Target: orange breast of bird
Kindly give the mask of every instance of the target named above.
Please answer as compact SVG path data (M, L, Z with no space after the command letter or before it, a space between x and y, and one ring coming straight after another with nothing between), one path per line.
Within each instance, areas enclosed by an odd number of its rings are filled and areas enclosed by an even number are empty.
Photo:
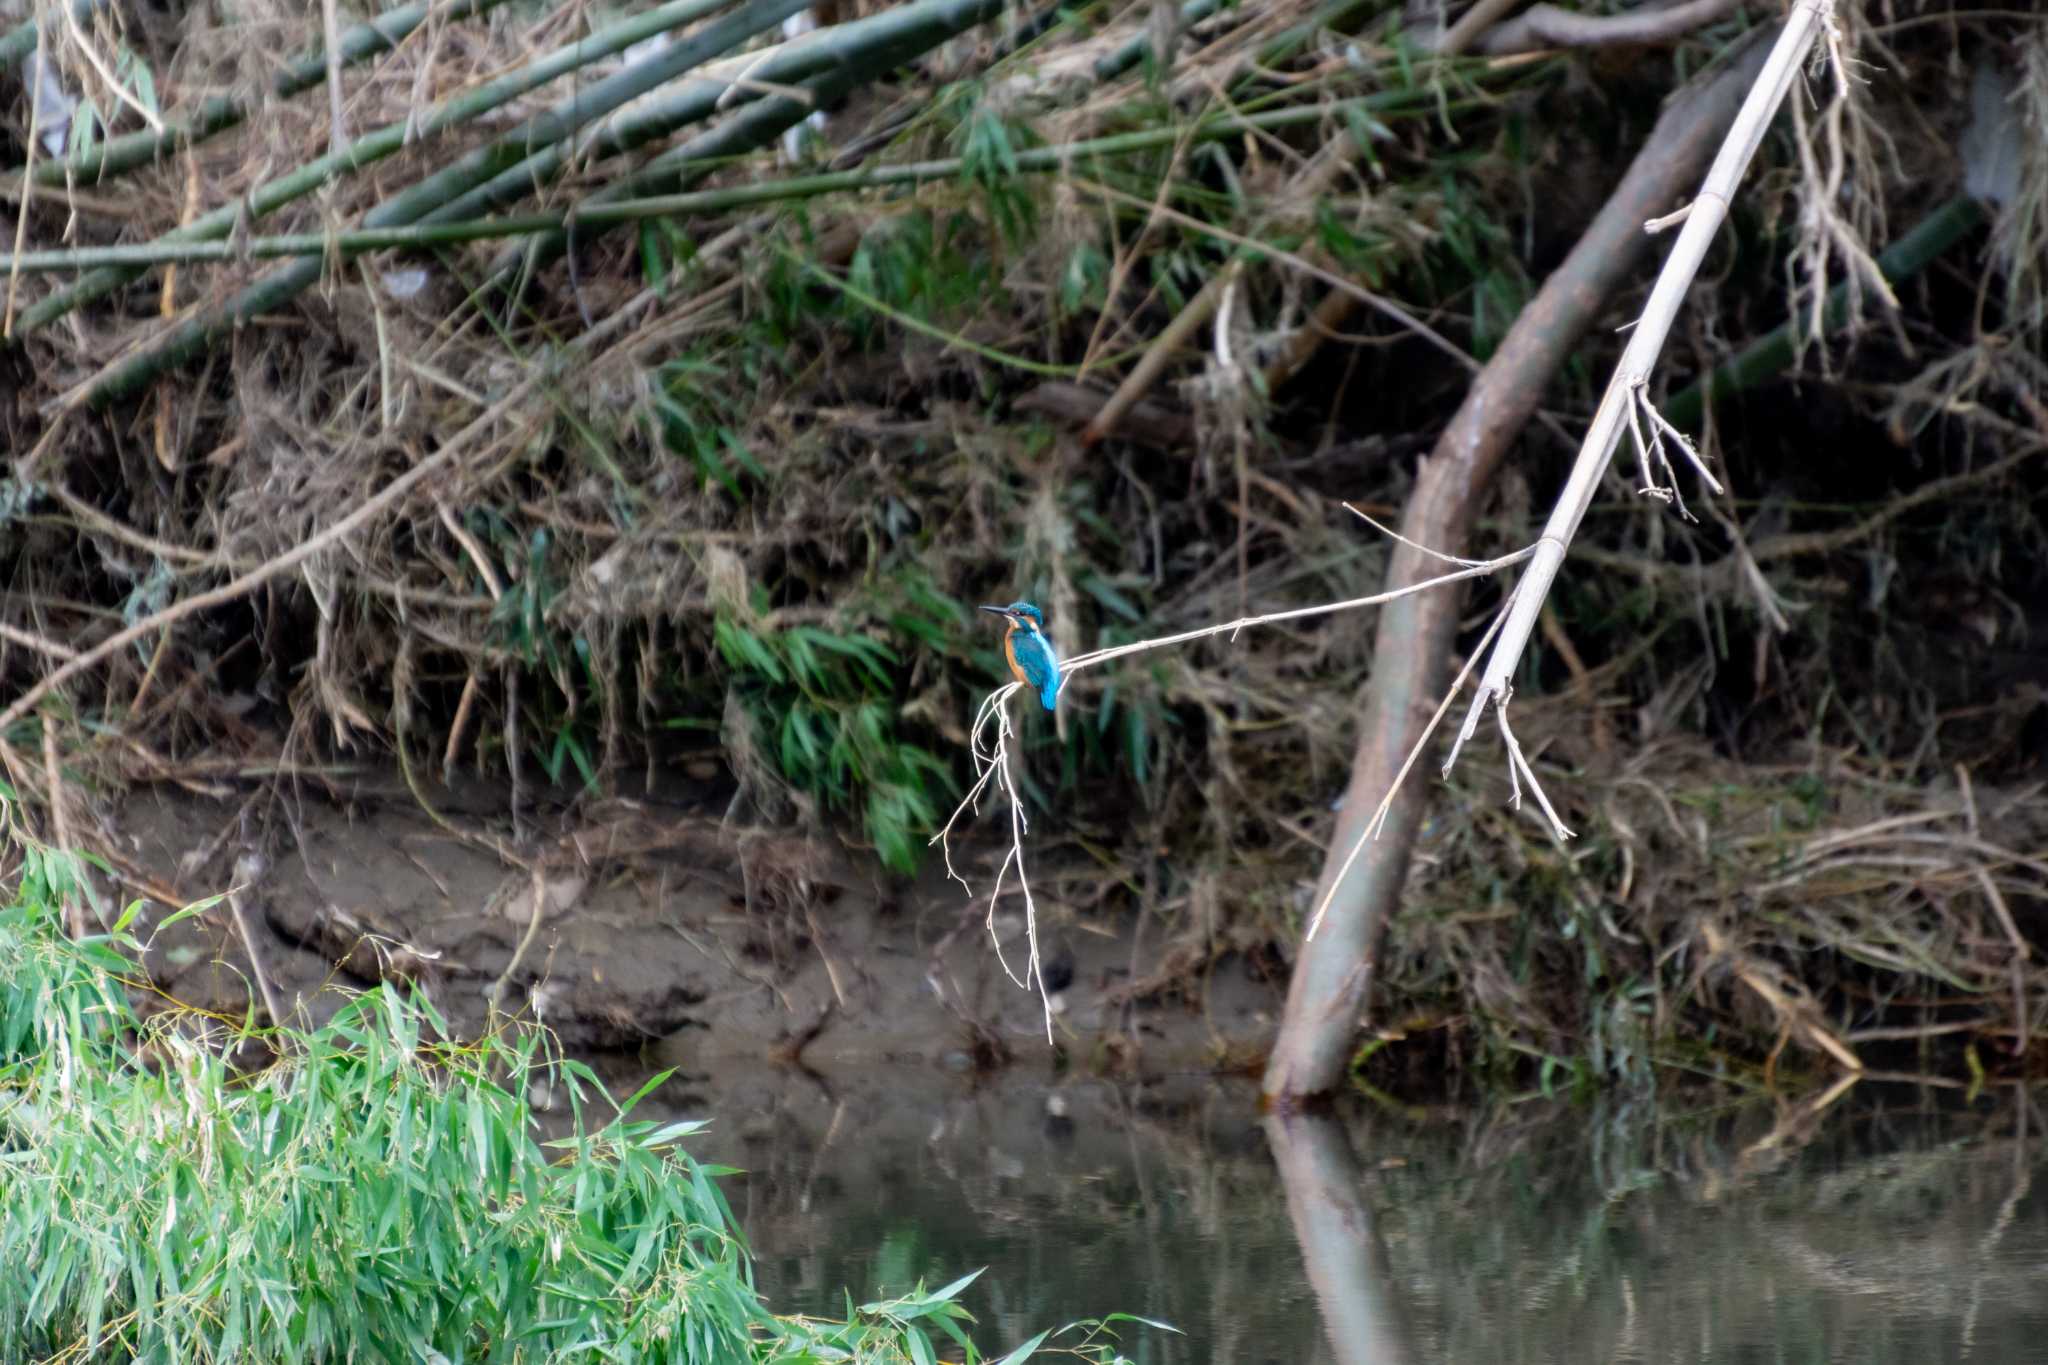
M1004 636L1004 651L1011 673L1016 681L1029 687L1029 679L1018 661L1015 650L1015 641L1018 629L1012 621Z

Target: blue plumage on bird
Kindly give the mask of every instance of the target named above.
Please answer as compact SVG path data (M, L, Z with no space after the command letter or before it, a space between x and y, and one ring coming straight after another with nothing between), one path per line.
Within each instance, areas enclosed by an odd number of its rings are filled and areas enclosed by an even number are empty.
M1045 710L1054 711L1063 682L1057 653L1044 632L1042 614L1036 606L1026 601L1018 601L1006 607L982 606L981 610L1004 617L1008 624L1004 639L1005 657L1015 681L1037 694Z

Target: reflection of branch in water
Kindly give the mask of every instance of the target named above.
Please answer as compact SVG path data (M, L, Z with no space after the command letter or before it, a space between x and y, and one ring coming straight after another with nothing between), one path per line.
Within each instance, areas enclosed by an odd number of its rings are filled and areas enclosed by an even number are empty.
M1967 1345L1974 1342L1975 1326L1984 1297L1985 1285L1992 1259L2012 1224L2019 1208L2031 1191L2031 1168L2027 1159L2028 1113L2030 1106L2022 1103L2017 1112L2017 1130L2014 1137L2011 1187L1991 1225L1975 1250L1976 1272L1972 1275L1968 1305L1964 1314L1962 1339Z
M1745 1147L1737 1164L1736 1173L1744 1177L1761 1169L1776 1169L1788 1154L1809 1144L1818 1133L1820 1118L1833 1104L1855 1086L1864 1074L1859 1071L1840 1078L1823 1092L1806 1098L1782 1111L1769 1134Z
M809 1168L803 1181L797 1199L797 1206L800 1212L808 1214L812 1211L815 1187L821 1171L825 1168L825 1157L832 1147L840 1131L847 1107L844 1101L835 1101L832 1117L822 1140L811 1156Z
M1889 1152L1851 1162L1815 1183L1800 1217L1771 1229L1769 1240L1783 1262L1807 1282L1833 1294L1883 1300L1892 1306L1942 1317L1959 1312L1962 1341L1971 1343L1983 1303L2008 1307L2040 1301L2041 1266L2023 1246L1998 1259L2006 1233L2033 1184L2028 1148L2028 1105L2016 1105L2016 1131L2011 1139L1992 1138L1988 1132L1921 1151ZM1980 1214L1996 1188L1991 1163L2010 1147L2007 1192L1987 1224ZM1901 1226L1912 1229L1908 1238L1887 1236ZM1845 1223L1851 1250L1841 1250Z
M1401 1365L1416 1358L1403 1308L1370 1212L1362 1196L1362 1178L1347 1139L1335 1120L1327 1116L1296 1113L1270 1116L1265 1123L1266 1136L1284 1185L1289 1214L1299 1242L1308 1279L1318 1299L1335 1360L1341 1365Z
M2043 1159L2038 1141L2019 1159L2012 1145L2026 1088L2004 1088L1998 1110L1968 1110L1863 1077L1850 1088L1824 1087L1778 1107L1711 1096L1607 1097L1590 1105L1518 1103L1397 1120L1361 1113L1345 1121L1352 1151L1368 1154L1363 1210L1350 1225L1369 1245L1339 1252L1362 1264L1384 1263L1395 1312L1377 1327L1405 1326L1409 1356L1487 1364L1542 1359L1676 1365L1701 1359L1700 1342L1711 1339L1721 1357L1749 1348L1761 1358L1836 1358L1825 1335L1852 1321L1867 1349L1840 1358L1905 1365L1964 1356L1927 1347L1933 1332L1952 1346L1960 1331L1975 1360L2034 1359L2048 1266L2027 1216L2041 1194L2012 1196ZM1307 1273L1332 1335L1354 1330L1327 1317L1332 1294L1356 1297L1362 1282L1317 1264L1303 1234ZM1284 1163L1290 1217L1304 1228L1303 1205L1348 1197L1343 1179L1297 1184ZM2048 1131L2037 1109L2024 1114L2027 1131ZM1333 1208L1316 1210L1328 1226L1346 1227ZM1267 1124L1275 1160L1285 1154Z

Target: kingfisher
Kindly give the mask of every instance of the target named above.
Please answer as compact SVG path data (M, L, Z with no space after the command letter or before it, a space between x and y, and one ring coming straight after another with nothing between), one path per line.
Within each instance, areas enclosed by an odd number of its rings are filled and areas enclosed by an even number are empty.
M1047 712L1054 710L1063 679L1055 650L1043 631L1043 617L1037 606L1025 601L1019 601L1005 607L983 605L979 609L1003 617L1009 622L1004 638L1004 652L1013 676L1018 682L1036 693Z

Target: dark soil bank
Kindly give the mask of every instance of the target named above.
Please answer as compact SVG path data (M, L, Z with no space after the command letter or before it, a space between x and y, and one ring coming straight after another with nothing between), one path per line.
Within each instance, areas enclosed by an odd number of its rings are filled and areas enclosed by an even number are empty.
M534 821L522 845L537 872L511 863L502 792L431 793L432 815L401 790L358 782L333 798L306 799L262 822L245 819L243 804L160 789L131 795L117 817L134 863L128 876L183 904L236 882L283 1009L325 1018L345 995L382 979L416 981L459 1032L482 1029L499 979L505 1009L537 1015L574 1051L635 1050L667 1036L694 1065L725 1066L772 1059L816 1069L873 1061L929 1063L965 1070L1058 1052L1083 1067L1173 1069L1243 1065L1257 1057L1277 1015L1281 991L1234 960L1162 994L1147 977L1172 943L1133 943L1131 923L1086 921L1039 894L1041 968L1047 995L1017 985L1031 957L1020 896L1005 893L989 928L987 849L954 860L978 896L935 871L911 885L889 886L839 850L782 833L733 833L699 802L614 801ZM168 927L151 942L144 1010L189 1006L241 1018L253 987L226 902ZM545 908L528 941L537 876ZM272 838L244 836L253 823L268 823ZM160 902L147 907L145 927L165 917Z

